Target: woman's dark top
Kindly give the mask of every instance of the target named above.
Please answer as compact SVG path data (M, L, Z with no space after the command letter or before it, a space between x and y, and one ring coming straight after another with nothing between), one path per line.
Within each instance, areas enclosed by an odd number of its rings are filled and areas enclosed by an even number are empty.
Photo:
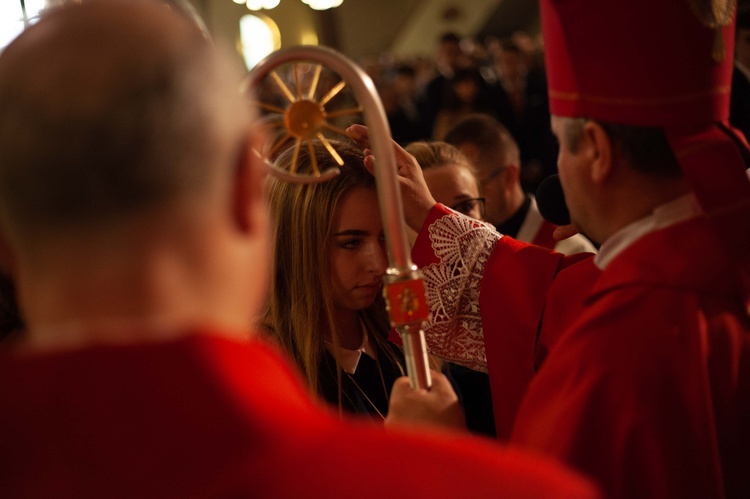
M342 371L341 375L342 395L341 406L344 411L362 415L369 415L376 419L381 419L380 413L384 418L388 411L388 399L393 384L397 378L406 375L386 352L379 351L381 347L374 342L370 343L377 351L378 362L365 353L361 354L355 373L351 375ZM319 392L327 402L338 407L339 403L338 380L335 361L332 355L326 350L319 371ZM406 365L402 351L394 345L388 343L388 347L402 367Z
M378 357L383 376L381 380L377 362L364 352L361 356L354 375L343 372L341 376L342 390L342 409L349 413L364 415L379 420L388 414L388 398L394 382L399 377L405 375L405 360L402 350L389 342L388 347L403 368L403 372L390 356L378 350ZM485 373L476 372L455 364L444 363L442 371L448 378L457 394L466 418L467 429L473 433L495 437L494 417L488 379ZM339 396L335 360L327 349L319 371L319 392L327 402L338 408ZM373 341L373 348L379 348Z

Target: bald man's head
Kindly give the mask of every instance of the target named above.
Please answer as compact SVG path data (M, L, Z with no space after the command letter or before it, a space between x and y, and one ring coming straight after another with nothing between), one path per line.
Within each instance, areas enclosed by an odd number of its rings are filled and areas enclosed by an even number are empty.
M163 2L140 0L87 0L51 11L21 35L0 55L0 204L3 223L12 234L27 234L55 229L96 227L154 209L160 205L198 195L230 176L247 131L249 115L239 96L239 78L225 67L196 25Z

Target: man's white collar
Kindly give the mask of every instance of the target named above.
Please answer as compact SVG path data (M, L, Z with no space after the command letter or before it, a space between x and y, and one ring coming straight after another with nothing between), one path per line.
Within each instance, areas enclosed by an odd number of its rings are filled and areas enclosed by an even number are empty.
M599 253L594 257L594 262L599 269L604 270L615 257L636 241L650 233L696 216L702 212L693 194L687 194L672 201L657 207L651 214L626 226L611 236L602 244Z

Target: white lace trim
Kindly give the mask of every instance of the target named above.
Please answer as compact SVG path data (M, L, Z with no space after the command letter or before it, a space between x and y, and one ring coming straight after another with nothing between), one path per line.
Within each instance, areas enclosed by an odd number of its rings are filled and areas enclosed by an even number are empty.
M490 225L453 212L435 221L428 229L432 249L441 262L431 264L422 269L424 275L431 314L430 321L425 331L427 344L430 352L449 361L477 370L487 372L487 366L479 302L480 284L488 258L497 242L503 236Z

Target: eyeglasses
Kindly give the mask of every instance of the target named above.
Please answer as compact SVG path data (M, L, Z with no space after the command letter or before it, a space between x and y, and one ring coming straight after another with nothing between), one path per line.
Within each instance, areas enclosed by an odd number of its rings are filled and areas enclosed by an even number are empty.
M485 213L485 197L474 198L466 199L450 207L452 209L460 213L468 216L472 216L471 213L478 205L479 211L479 219L483 218Z

